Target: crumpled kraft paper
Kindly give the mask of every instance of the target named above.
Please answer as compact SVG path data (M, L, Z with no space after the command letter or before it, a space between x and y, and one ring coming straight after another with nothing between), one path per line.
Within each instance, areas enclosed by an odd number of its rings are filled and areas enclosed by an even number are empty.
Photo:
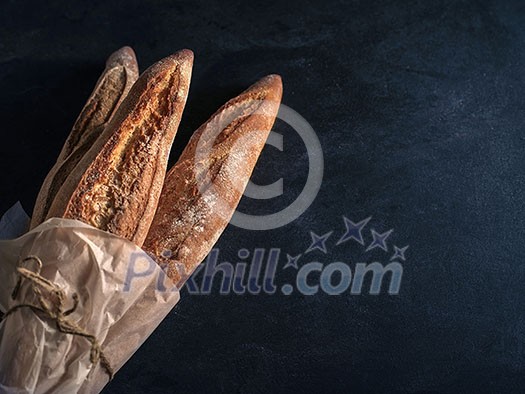
M34 293L35 286L27 279L23 278L16 299L11 298L20 276L18 266L36 273L38 266L32 259L20 264L26 256L37 256L42 262L41 276L62 290L65 296L64 306L66 310L74 306L73 293L78 294L78 307L66 318L85 332L95 336L104 355L116 373L159 324L178 301L180 296L176 289L171 290L162 270L147 254L131 242L74 220L52 218L16 240L0 240L0 310L4 313L16 305L27 303L38 305L39 301ZM82 336L59 332L54 321L42 313L27 307L21 307L4 318L0 324L0 392L15 393L98 393L107 383L110 377L100 363L93 365L90 358L91 343ZM53 296L46 300L52 302Z

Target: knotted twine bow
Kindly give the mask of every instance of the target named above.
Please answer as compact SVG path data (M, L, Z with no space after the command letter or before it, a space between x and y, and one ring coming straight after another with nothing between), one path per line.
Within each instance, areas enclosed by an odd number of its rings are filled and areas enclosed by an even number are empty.
M38 301L39 305L35 305L27 303L18 304L9 309L2 318L5 319L17 310L23 308L29 308L35 312L41 313L51 320L55 322L58 331L65 334L76 335L84 338L91 343L90 356L90 362L94 365L99 363L109 376L110 381L113 378L114 372L108 360L105 356L95 336L88 333L74 322L70 321L67 317L76 310L79 302L78 293L72 295L73 303L73 307L64 311L64 303L66 299L66 293L55 284L40 275L42 265L42 261L36 256L29 256L22 260L20 264L30 261L35 261L37 265L35 272L19 266L17 269L19 275L17 283L11 296L13 300L17 298L23 279L31 281L31 289ZM48 299L43 295L40 288L44 289L48 294Z

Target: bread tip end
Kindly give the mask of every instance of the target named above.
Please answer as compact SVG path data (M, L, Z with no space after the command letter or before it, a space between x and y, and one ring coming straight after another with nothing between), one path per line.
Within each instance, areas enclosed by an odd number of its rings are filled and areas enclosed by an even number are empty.
M269 98L274 97L275 99L280 101L283 89L282 80L281 76L277 74L270 74L257 81L253 86L256 90L261 88L268 92Z
M170 68L171 67L181 66L183 69L192 68L193 64L194 56L193 51L186 49L182 49L160 60L157 64L160 68L166 67Z
M270 74L260 79L256 84L259 85L267 86L273 88L277 88L281 87L282 89L282 79L280 75L276 74Z
M194 58L194 54L192 50L188 49L182 49L174 54L173 56L176 57L179 62L184 63L193 64Z
M282 82L282 77L278 74L270 74L265 77L266 78L277 81Z
M136 56L134 50L128 46L124 46L119 49L111 54L106 63L109 68L116 65L122 65L126 66L130 68L136 68L138 73L138 68Z

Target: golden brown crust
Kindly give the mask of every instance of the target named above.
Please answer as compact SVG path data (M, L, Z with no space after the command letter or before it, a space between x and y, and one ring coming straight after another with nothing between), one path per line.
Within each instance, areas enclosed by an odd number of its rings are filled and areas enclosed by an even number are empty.
M178 127L187 96L194 53L188 50L183 50L154 64L139 78L100 137L78 164L61 188L51 207L48 217L62 217L80 220L101 229L126 238L141 247L154 215L164 179L169 151Z
M244 92L224 105L204 124L195 132L178 161L168 172L155 216L143 248L155 258L175 284L180 286L207 255L233 215L276 117L282 94L282 79L276 75L270 75L257 82Z
M76 121L68 137L56 162L44 180L36 200L31 222L32 229L44 221L55 196L67 177L100 135L122 101L138 77L138 66L135 55L132 49L128 47L123 47L111 55L108 59L104 70L82 111Z

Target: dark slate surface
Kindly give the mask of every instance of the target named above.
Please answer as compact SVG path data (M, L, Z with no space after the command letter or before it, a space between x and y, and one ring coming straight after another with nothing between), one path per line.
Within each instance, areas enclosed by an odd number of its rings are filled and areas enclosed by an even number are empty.
M124 44L135 48L142 69L183 46L195 51L194 75L190 95L172 159L178 155L191 134L220 104L269 72L282 74L285 88L283 102L303 115L316 131L325 152L324 183L313 205L295 222L270 232L252 232L229 226L218 243L222 260L236 261L239 248L282 248L282 253L303 253L310 243L310 230L322 235L333 230L326 255L316 250L301 258L300 265L310 261L388 262L394 246L409 245L400 295L290 295L229 295L191 296L184 290L180 304L103 392L109 393L283 393L306 392L401 393L520 393L525 391L524 309L525 251L524 208L525 104L525 5L520 1L330 1L291 1L262 5L247 2L93 1L3 2L0 6L0 88L2 213L18 200L30 211L39 186L99 74L107 55ZM279 121L274 129L285 135L285 153L267 148L254 174L260 184L284 177L285 196L264 202L244 198L241 209L250 212L274 212L295 198L305 182L307 161L304 147L285 123ZM373 216L364 233L367 246L371 241L371 228L380 232L395 229L388 240L389 252L367 251L356 242L334 245L344 230L342 214L355 221ZM280 269L287 259L281 258L277 284L292 282L294 269Z

